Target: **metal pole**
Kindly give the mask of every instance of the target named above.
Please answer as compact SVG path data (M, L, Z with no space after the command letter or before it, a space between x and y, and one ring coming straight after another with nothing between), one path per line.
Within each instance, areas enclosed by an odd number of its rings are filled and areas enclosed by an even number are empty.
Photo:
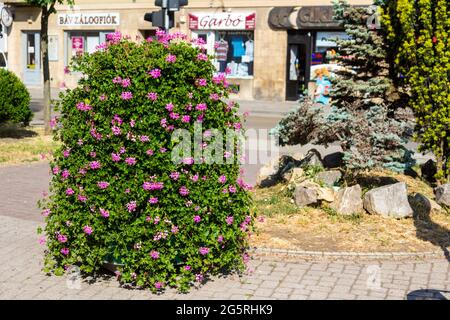
M166 32L168 32L170 27L169 21L168 8L168 0L163 0L162 9L164 13L164 27Z

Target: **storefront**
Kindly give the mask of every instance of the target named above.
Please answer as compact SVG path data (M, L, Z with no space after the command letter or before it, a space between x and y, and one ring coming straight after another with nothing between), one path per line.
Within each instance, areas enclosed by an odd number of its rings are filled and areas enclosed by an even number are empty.
M272 9L269 15L269 23L271 27L277 30L287 30L286 79L285 96L286 100L297 100L301 95L308 94L315 96L316 101L326 103L327 99L320 90L324 90L320 87L337 67L336 62L336 39L345 39L349 36L343 31L343 27L333 19L333 11L331 6L311 6L297 9L293 7L291 8L276 8ZM294 15L295 19L290 18ZM295 21L294 25L291 21ZM329 83L327 83L329 91Z
M193 38L202 38L207 46L208 53L214 57L214 63L218 72L228 70L233 92L232 98L279 101L296 100L301 92L312 85L311 79L315 74L315 70L333 62L333 44L329 38L342 37L342 28L332 21L332 14L329 10L330 0L268 0L252 1L248 0L195 0L176 14L175 28L170 31L180 31ZM57 13L50 16L49 24L49 56L52 88L75 87L80 74L65 74L65 69L74 55L80 52L93 52L98 45L104 42L108 33L118 30L134 39L145 38L155 35L155 28L148 22L144 20L144 13L160 10L154 6L154 1L144 0L99 0L94 2L89 0L77 0L75 6L57 5ZM42 86L42 68L40 46L40 9L26 4L24 0L3 0L13 13L14 19L12 26L7 29L8 37L8 68L14 72L29 86ZM372 0L350 0L351 4L369 4ZM325 7L311 6L317 3L329 5Z
M208 54L214 57L214 64L218 72L229 72L228 78L232 84L233 91L242 95L251 97L252 93L254 70L254 31L256 23L256 12L242 12L222 13L204 12L202 13L189 13L189 19L188 26L191 32L191 37L195 39L201 38L205 42Z

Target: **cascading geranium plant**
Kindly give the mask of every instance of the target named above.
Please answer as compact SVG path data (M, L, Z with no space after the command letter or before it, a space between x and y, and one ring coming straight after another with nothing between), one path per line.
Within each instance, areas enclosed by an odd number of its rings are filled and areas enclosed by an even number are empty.
M116 273L121 282L158 290L170 286L186 292L195 281L201 282L206 276L224 271L242 270L248 257L245 250L253 224L249 186L244 183L241 176L237 142L233 152L225 151L220 157L224 162L207 162L204 157L185 157L180 161L174 161L173 152L181 140L172 137L179 128L193 135L201 123L203 135L210 139L201 143L201 150L206 150L214 138L207 134L211 128L223 133L228 129L242 130L241 120L237 113L238 105L224 100L228 97L228 85L224 74L217 74L200 40L189 41L181 33L169 34L158 30L156 38L134 43L117 32L108 36L106 43L99 46L95 53L80 55L74 59L70 69L83 74L77 87L62 94L58 107L62 117L52 120L55 127L54 137L62 143L51 164L52 177L49 196L39 202L46 220L44 231L47 245L44 271L60 275L70 266L77 265L83 273L92 274L98 272L106 262L115 262L118 268Z

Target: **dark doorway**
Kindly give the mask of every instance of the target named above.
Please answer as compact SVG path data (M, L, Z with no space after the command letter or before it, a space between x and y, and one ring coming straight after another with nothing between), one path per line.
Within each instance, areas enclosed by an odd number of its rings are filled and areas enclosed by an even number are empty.
M287 68L286 89L286 100L297 101L304 91L308 89L308 84L310 77L311 53L311 42L312 36L308 33L288 32Z

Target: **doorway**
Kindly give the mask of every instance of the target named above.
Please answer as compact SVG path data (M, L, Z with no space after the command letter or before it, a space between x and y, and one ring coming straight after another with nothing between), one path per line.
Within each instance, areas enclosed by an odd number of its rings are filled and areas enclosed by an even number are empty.
M308 33L293 33L289 32L288 35L287 67L286 90L286 100L295 101L299 99L302 94L307 90L310 77L310 71L312 48L311 42L312 36Z
M40 41L40 36L39 32L24 32L22 35L23 59L24 70L23 75L24 79L23 80L26 85L40 85L42 76L41 69Z

